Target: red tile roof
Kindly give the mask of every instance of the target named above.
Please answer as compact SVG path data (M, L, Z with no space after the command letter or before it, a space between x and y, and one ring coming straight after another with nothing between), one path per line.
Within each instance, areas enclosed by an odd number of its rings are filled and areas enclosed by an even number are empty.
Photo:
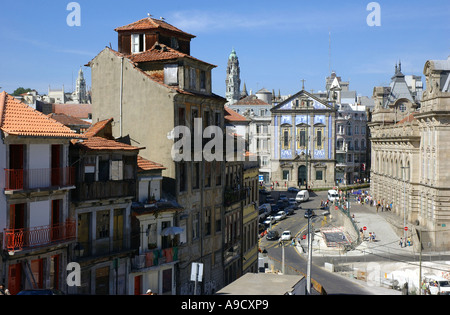
M76 146L82 147L87 150L103 150L136 151L143 148L133 146L113 140L109 140L101 137L93 137L89 137L89 138L85 140L73 140L72 143Z
M76 117L69 116L65 114L58 114L52 113L47 116L67 126L70 126L79 125L87 127L91 126L91 123L83 120Z
M89 119L89 114L92 114L92 105L90 104L52 104L52 112L58 114L66 114L66 115L82 119Z
M98 133L102 131L107 125L113 121L113 118L112 118L101 121L100 121L92 125L84 134L87 137L93 137L98 135Z
M414 117L414 113L413 113L409 115L398 122L396 123L398 124L402 124L408 122L410 123L411 122L417 119Z
M159 43L154 43L153 47L144 52L131 54L132 55L126 56L133 62L138 62L136 63L142 62L161 61L176 60L180 58L188 58L194 60L199 61L205 64L207 64L213 67L218 67L195 58L189 55L176 50L166 45Z
M115 31L120 32L118 31L141 30L158 30L162 29L170 31L175 32L189 38L195 38L196 36L185 32L162 20L161 20L148 17L132 23L121 27L116 28Z
M224 119L231 122L248 121L247 118L246 118L230 108L226 106L224 108L225 112Z
M140 156L139 155L137 159L138 167L138 171L158 170L166 170L167 168L162 165L148 160Z
M259 99L254 95L250 95L246 97L233 104L234 105L271 105Z
M5 92L1 92L0 95L0 128L3 132L14 135L33 137L43 137L66 138L70 139L79 138L84 138L84 136L77 134L69 128L65 126L61 123L34 109L16 99Z

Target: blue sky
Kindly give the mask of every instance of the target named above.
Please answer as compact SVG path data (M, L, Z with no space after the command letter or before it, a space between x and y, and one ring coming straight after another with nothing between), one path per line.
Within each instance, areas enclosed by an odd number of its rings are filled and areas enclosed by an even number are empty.
M241 80L246 83L248 91L264 88L285 94L294 94L301 89L303 78L307 90L324 90L325 79L329 74L329 36L331 32L331 68L346 81L350 81L350 88L362 95L372 96L373 86L387 85L394 71L395 63L401 60L403 73L422 75L424 63L430 59L446 59L450 54L450 0L415 1L392 0L378 1L381 9L381 26L370 27L367 22L369 0L345 1L305 0L213 1L193 0L189 1L87 0L76 1L81 7L81 27L71 27L66 24L69 0L10 0L2 2L2 13L0 17L0 90L12 92L19 86L36 89L46 95L49 84L52 88L64 88L70 92L81 65L90 86L90 69L83 66L92 59L106 46L112 45L113 49L117 49L117 34L113 29L146 17L149 12L156 18L164 17L168 23L197 36L191 43L191 56L219 66L213 70L213 92L225 96L225 74L228 56L235 47L241 66Z

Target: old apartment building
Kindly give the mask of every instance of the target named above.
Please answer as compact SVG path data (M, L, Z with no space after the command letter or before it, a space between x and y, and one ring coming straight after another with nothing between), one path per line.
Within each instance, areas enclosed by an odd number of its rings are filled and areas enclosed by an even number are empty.
M190 280L191 263L196 262L204 263L204 280L199 287L199 293L207 294L213 293L223 286L222 240L223 228L223 186L225 165L221 160L208 162L202 158L195 160L193 151L191 157L176 162L171 152L174 142L173 129L178 126L184 126L188 128L194 146L194 131L202 132L207 126L214 125L223 128L223 111L226 100L212 93L211 80L211 72L215 66L190 56L190 42L195 36L184 32L162 20L154 19L149 17L116 29L118 36L118 51L106 47L89 63L92 73L93 122L113 117L115 122L112 131L115 139L130 135L131 145L146 147L140 153L143 158L162 164L166 169L162 171L164 190L172 194L184 210L178 215L176 224L184 230L180 237L179 258L180 262L177 277L177 294L193 294L194 284Z
M70 129L3 92L0 96L0 127L2 140L0 146L0 168L2 172L0 179L0 243L2 254L0 258L0 280L14 295L22 290L48 288L66 291L66 267L70 260L69 249L76 239L76 225L69 213L69 192L75 188L74 168L69 164L68 155L70 140L85 138Z

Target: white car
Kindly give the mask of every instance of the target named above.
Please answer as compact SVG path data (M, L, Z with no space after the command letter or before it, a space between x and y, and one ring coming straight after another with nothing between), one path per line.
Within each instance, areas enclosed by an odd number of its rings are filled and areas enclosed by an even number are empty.
M278 221L282 220L286 218L286 212L282 211L279 211L275 216L275 220Z
M442 295L446 295L450 294L450 281L444 278L438 277L433 277L435 276L426 278L425 279L426 281L431 294L436 295L440 294Z
M264 222L262 222L266 225L270 225L272 222L272 224L276 222L276 221L275 217L271 216L268 216Z
M291 232L289 231L284 231L281 236L281 240L284 241L290 241L292 238Z

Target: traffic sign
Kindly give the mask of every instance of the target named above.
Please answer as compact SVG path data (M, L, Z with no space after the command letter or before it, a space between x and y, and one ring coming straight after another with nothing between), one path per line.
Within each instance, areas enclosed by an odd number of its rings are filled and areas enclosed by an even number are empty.
M363 230L366 231L367 229L366 225L365 227L364 225Z
M408 227L405 227L404 230L407 231L408 231Z

